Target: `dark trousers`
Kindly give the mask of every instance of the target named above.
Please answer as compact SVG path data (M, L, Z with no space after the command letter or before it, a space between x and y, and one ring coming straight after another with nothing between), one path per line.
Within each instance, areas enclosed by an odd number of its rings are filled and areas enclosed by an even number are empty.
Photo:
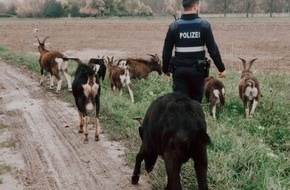
M173 76L173 91L176 92L180 92L184 94L186 94L192 99L197 101L201 103L203 98L205 81L204 75L204 71L197 69L199 68L191 67L179 67L174 71Z

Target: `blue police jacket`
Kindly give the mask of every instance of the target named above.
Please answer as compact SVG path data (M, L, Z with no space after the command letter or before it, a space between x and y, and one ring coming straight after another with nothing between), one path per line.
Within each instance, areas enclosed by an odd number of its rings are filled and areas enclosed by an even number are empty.
M224 72L225 68L223 63L219 52L218 47L215 42L211 28L210 23L205 20L201 19L197 14L183 14L180 19L172 23L169 27L165 40L163 50L163 72L166 73L169 71L169 66L172 55L173 47L176 54L174 56L180 60L185 59L204 60L206 53L205 45L209 54L217 68L218 68L219 72Z

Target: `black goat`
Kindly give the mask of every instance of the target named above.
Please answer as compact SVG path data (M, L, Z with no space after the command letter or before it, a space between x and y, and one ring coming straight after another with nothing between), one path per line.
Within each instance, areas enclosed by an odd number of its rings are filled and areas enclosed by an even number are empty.
M95 140L98 141L100 132L99 120L100 100L100 94L101 88L100 86L99 77L94 69L93 65L88 65L84 64L79 60L78 62L79 64L76 70L75 77L72 86L73 93L75 100L76 106L77 106L80 118L79 133L84 133L85 137L83 142L88 142L88 130L89 116L87 115L87 111L91 111L95 107L96 114L95 117Z
M206 131L206 125L205 116L201 105L197 102L192 100L185 95L178 93L171 93L160 97L153 102L148 109L142 124L139 129L139 133L142 140L142 144L139 152L136 157L136 163L132 178L132 183L137 184L139 180L141 164L144 159L145 161L145 168L148 172L152 171L158 156L159 155L164 158L167 175L167 183L166 190L182 190L180 180L180 172L182 164L186 162L191 158L193 159L198 183L199 189L205 190L208 189L207 180L207 168L208 164L207 155L207 146L210 142L210 138Z
M98 75L101 80L104 81L106 73L107 68L106 67L104 58L91 58L88 63L88 64L94 66L94 67L98 67L100 68L96 68L97 72Z

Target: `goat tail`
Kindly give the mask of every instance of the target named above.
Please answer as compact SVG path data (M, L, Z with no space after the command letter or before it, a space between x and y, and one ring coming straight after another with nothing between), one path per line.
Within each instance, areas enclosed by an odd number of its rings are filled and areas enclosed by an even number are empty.
M220 104L223 105L225 104L225 93L224 88L220 89L219 90L219 94Z
M255 82L251 79L247 79L249 80L246 80L246 86L248 86L252 88L256 87L255 86Z
M67 61L71 60L77 62L79 64L85 64L78 58L72 58L64 57L62 59L65 61Z

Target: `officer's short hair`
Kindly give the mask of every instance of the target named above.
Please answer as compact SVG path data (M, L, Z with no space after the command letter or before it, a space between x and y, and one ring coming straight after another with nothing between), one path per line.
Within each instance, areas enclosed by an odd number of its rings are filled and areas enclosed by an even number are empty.
M194 4L199 2L199 0L183 0L182 3L182 4L184 8L184 9L189 8L191 8Z

